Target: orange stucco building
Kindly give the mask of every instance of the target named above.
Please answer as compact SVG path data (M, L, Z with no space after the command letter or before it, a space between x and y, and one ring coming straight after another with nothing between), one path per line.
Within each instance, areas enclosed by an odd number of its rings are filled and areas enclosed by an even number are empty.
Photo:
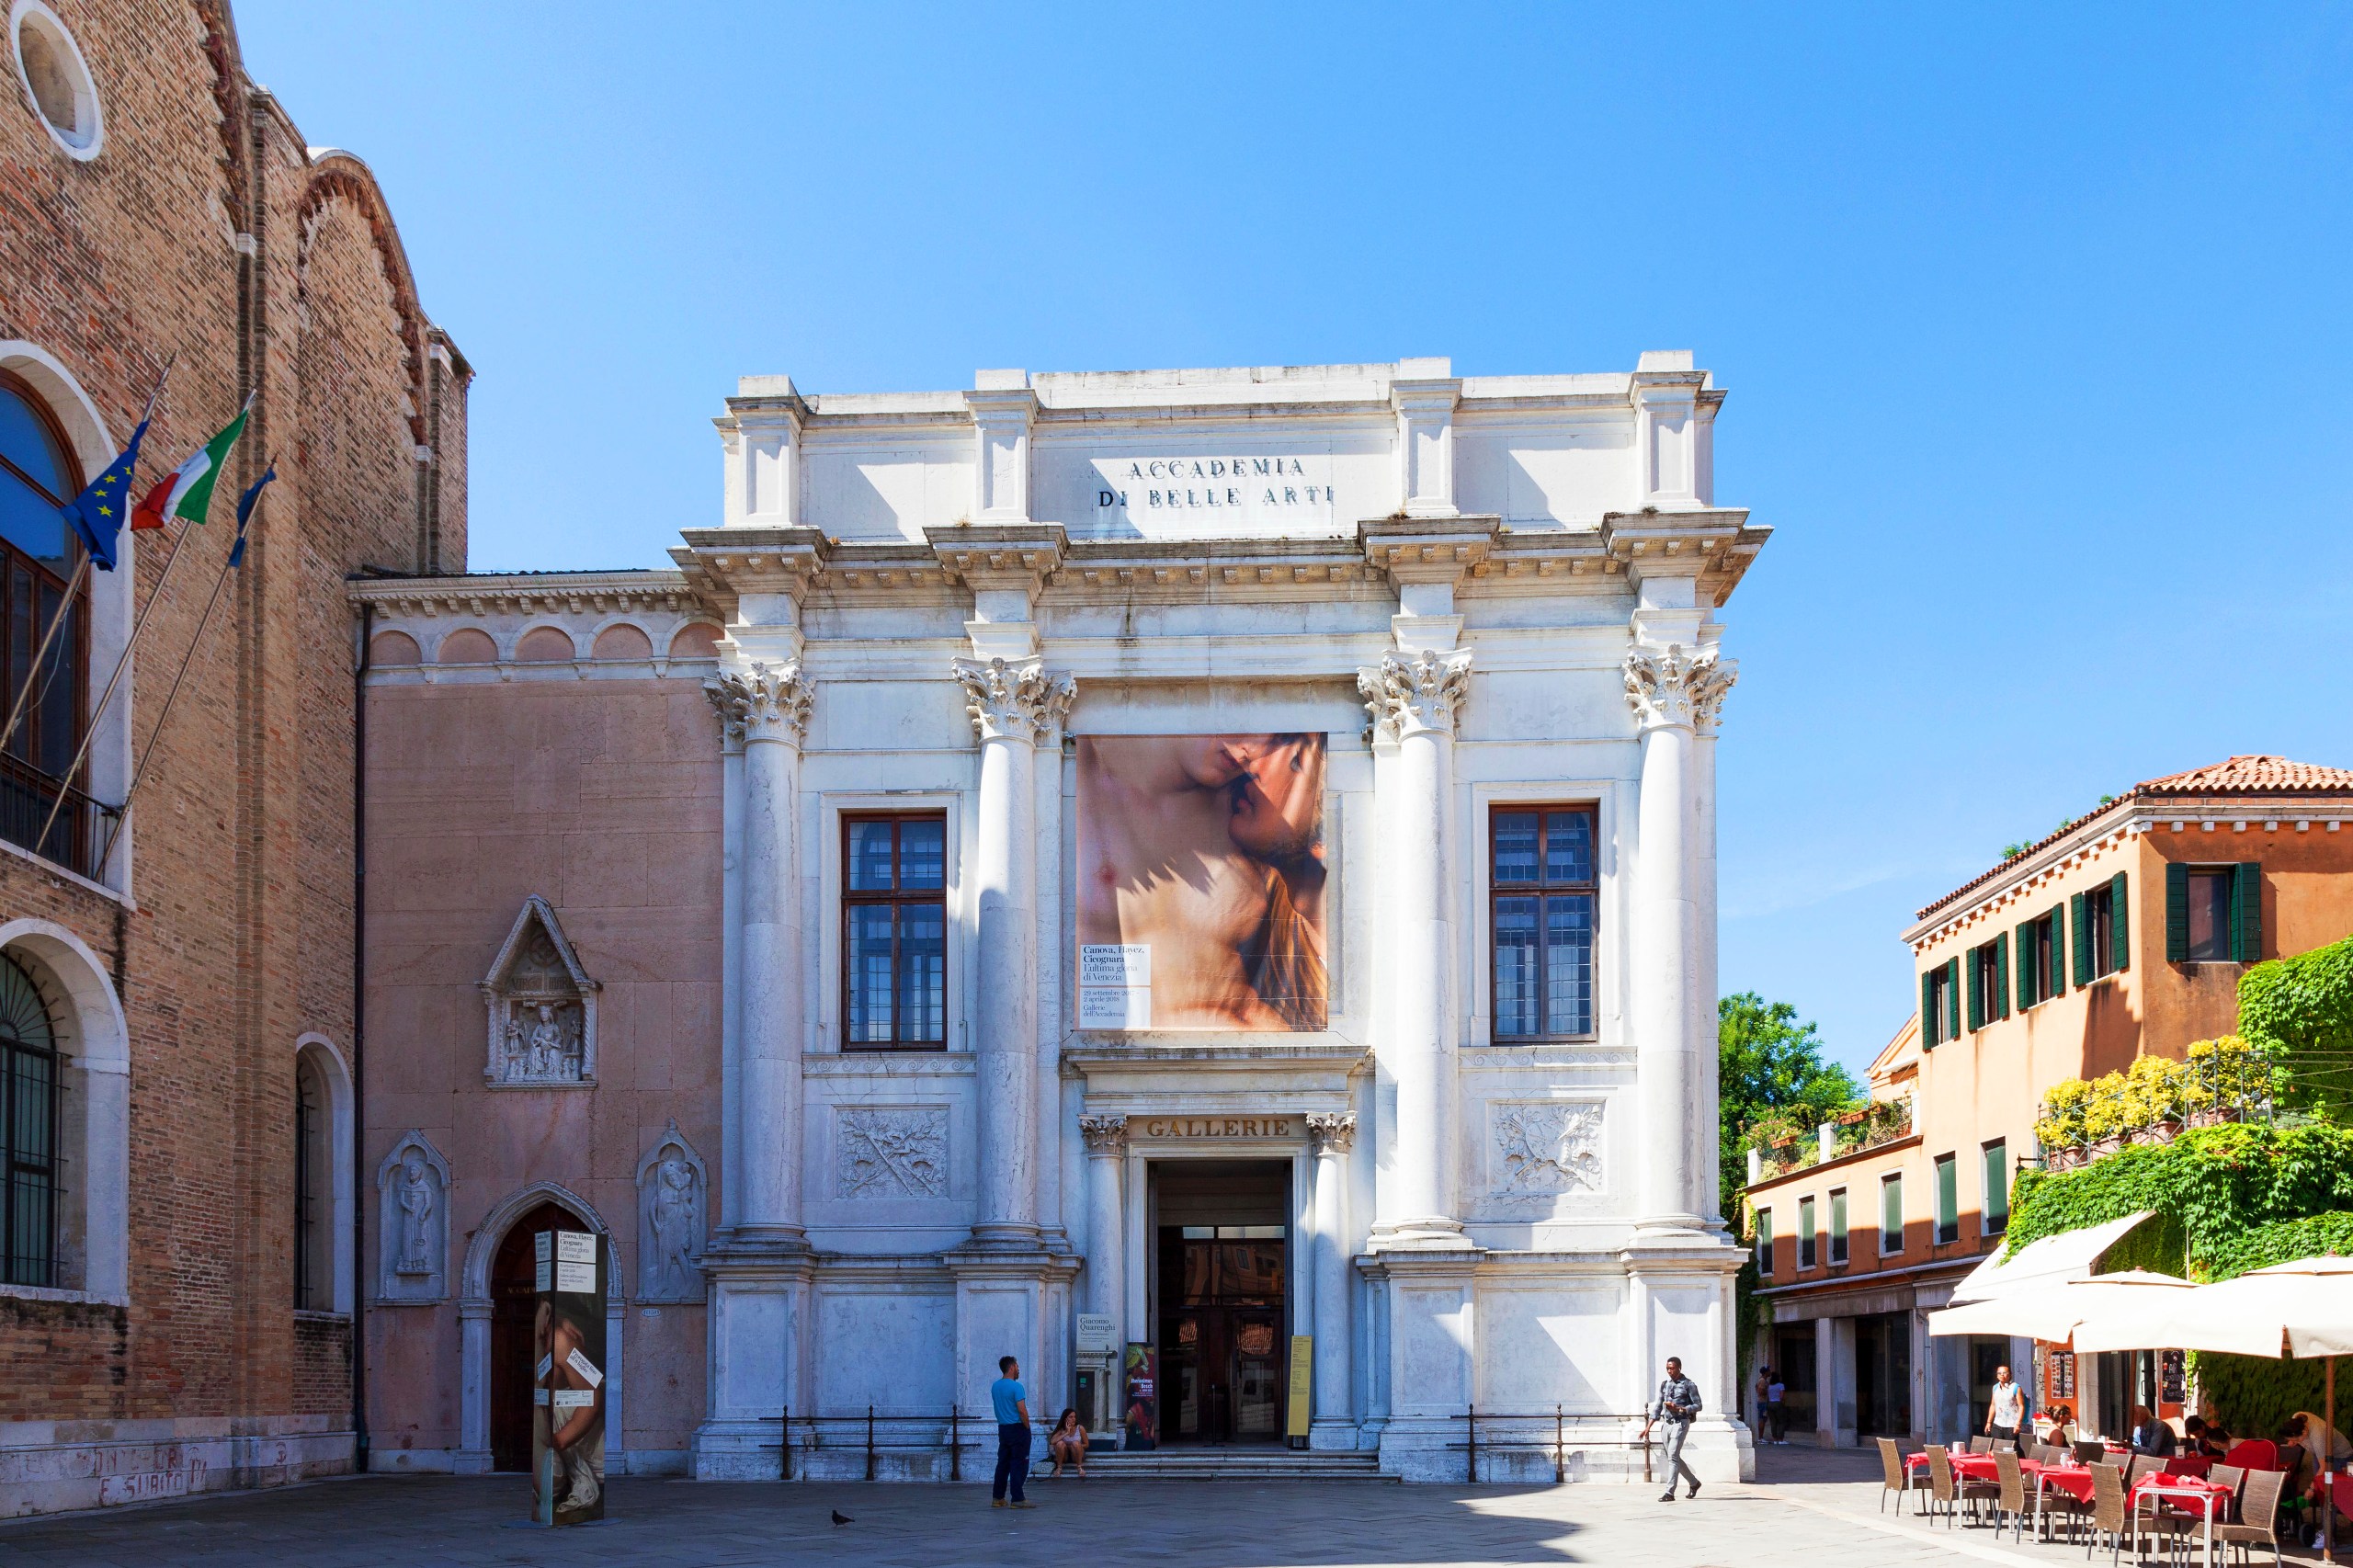
M1872 1098L1910 1102L1910 1132L1870 1148L1781 1171L1755 1157L1746 1199L1761 1270L1761 1321L1751 1362L1778 1368L1788 1392L1785 1422L1795 1440L1843 1445L1881 1435L1931 1441L1977 1431L1995 1365L2008 1361L2026 1381L2032 1346L2024 1340L1928 1338L1925 1319L2003 1238L2015 1173L2040 1154L2033 1130L2041 1098L2058 1082L2119 1071L2143 1053L2181 1058L2190 1043L2234 1031L2237 982L2250 963L2319 948L2353 931L2353 772L2251 755L2137 785L1924 908L1903 937L1914 951L1920 1008L1868 1069ZM2071 1401L2080 1420L2098 1428L2104 1405L2122 1403L2128 1369L2085 1366Z

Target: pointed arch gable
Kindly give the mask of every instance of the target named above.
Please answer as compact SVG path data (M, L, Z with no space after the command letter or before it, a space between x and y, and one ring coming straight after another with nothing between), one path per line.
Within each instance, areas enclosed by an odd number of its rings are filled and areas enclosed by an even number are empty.
M617 1243L613 1233L595 1206L559 1182L542 1179L513 1191L489 1211L471 1236L461 1270L460 1301L488 1307L490 1301L490 1271L501 1243L516 1221L543 1202L552 1202L573 1214L595 1233ZM623 1295L621 1272L616 1267L609 1274L612 1300L619 1301Z

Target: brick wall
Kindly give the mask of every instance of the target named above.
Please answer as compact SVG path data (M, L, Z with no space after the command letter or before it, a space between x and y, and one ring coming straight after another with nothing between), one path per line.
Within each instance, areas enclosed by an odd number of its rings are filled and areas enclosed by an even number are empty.
M245 564L222 597L138 798L131 907L15 855L0 855L0 918L40 916L75 933L114 971L131 1040L131 1301L127 1310L0 1299L0 1419L348 1415L347 1327L296 1318L291 1309L292 1074L297 1036L313 1030L352 1053L352 624L342 582L361 565L418 570L437 516L441 565L463 570L465 363L422 314L382 197L356 159L310 160L301 131L244 74L219 0L53 0L96 76L107 124L101 154L78 163L58 150L11 79L0 105L0 335L30 341L63 364L121 439L167 358L172 375L149 437L144 475L157 475L255 395L249 431L143 636L131 691L134 733L143 744L227 551L233 495L274 453L280 480L267 494ZM170 548L142 533L134 567L141 602L154 590ZM439 446L427 464L428 414L438 420Z

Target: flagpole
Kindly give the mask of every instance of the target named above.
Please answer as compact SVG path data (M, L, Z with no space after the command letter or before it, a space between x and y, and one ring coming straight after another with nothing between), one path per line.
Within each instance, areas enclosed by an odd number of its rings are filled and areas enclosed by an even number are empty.
M95 864L103 867L128 817L133 798L166 725L170 712L185 677L199 650L212 613L231 569L225 561L199 620L199 628L167 695L145 750L141 753L135 771L118 810L117 823ZM53 823L57 809L53 805L51 818ZM45 841L48 829L45 824L42 836ZM62 791L57 805L63 803Z
M52 824L72 779L83 765L98 732L98 722L115 692L146 622L160 601L192 525L183 524L153 590L138 616L130 637L92 713L72 763L59 779L60 790L48 821ZM46 843L50 824L45 824L40 837L34 841L36 846ZM94 866L101 869L106 862L102 855Z
M5 725L0 725L0 751L5 751L8 740L12 738L33 687L33 674L40 668L57 634L66 620L76 592L89 571L93 558L89 551L85 549L61 600L58 612L51 619L21 687L12 704ZM142 428L152 417L153 408L166 382L176 354L168 358L149 398L139 426ZM66 778L70 778L73 770L69 768ZM138 445L134 435L133 446ZM95 724L95 712L91 721Z
M117 810L117 821L94 865L102 869L129 817L133 798L164 732L179 689L202 643L211 616L229 575L242 556L248 517L241 516L236 534L199 619L199 624L167 694L146 748L140 753L132 778ZM240 505L240 513L247 513L262 488L274 475L274 457L265 460L265 477L247 491ZM52 823L64 797L62 790L50 816ZM41 838L37 843L45 841L49 828L45 824Z

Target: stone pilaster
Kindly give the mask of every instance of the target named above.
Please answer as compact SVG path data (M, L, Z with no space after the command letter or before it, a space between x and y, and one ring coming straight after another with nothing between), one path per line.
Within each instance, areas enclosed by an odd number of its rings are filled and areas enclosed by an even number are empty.
M1313 1202L1313 1408L1310 1448L1352 1449L1358 1445L1351 1406L1353 1324L1347 1202L1347 1157L1356 1135L1357 1119L1351 1114L1310 1113L1306 1119L1314 1160Z

